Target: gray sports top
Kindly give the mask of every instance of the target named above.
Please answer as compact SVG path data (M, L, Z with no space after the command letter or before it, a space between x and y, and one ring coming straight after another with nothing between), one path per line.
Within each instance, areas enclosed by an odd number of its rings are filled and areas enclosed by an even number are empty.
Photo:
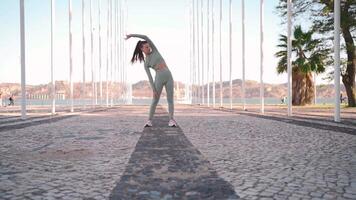
M150 54L146 56L144 63L144 67L146 72L149 79L150 84L153 89L155 89L152 76L149 69L150 67L156 71L158 71L157 70L156 66L162 62L165 62L163 58L154 44L150 39L150 38L145 35L137 34L130 34L129 36L143 39L148 42L152 50Z

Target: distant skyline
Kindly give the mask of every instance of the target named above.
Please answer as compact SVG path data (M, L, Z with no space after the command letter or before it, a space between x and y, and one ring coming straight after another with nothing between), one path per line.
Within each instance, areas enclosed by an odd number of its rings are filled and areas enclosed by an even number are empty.
M138 33L148 35L154 42L165 59L176 81L187 82L188 78L190 61L189 31L189 8L191 0L174 1L154 0L150 1L134 0L127 0L128 16L127 33ZM26 83L31 84L50 83L50 1L37 0L25 1L26 33ZM2 30L0 40L0 82L20 82L19 1L0 1L0 29ZM275 68L278 61L274 56L279 35L285 30L280 24L280 20L275 11L278 0L265 1L264 34L264 83L283 83L287 81L286 74L278 75ZM259 81L259 47L260 36L259 23L259 0L245 1L246 11L246 79ZM62 1L56 0L55 53L55 79L69 81L68 40L68 1ZM81 1L72 1L73 15L73 75L75 83L82 80L82 52ZM233 79L241 79L242 75L241 56L241 1L233 1ZM228 80L229 65L228 50L228 0L223 0L223 30L222 34L223 60L223 81ZM131 83L135 83L141 80L148 80L141 64L130 65L129 60L137 41L136 39L129 39L127 43L128 78ZM90 64L89 0L86 0L85 22L86 44L86 82L91 81ZM106 56L106 27L107 1L103 0L102 5L102 12L101 17L102 25L102 51L103 59L102 64L103 70L102 77L105 78ZM93 13L95 65L98 74L98 37L97 33L98 19L98 0L92 0L93 6ZM218 34L219 23L218 18L219 0L214 0L215 8L215 67L216 81L218 81ZM204 1L204 16L206 11L206 1ZM318 76L318 83L321 83L322 76ZM206 17L204 23L204 29L206 33ZM99 81L98 75L95 80Z

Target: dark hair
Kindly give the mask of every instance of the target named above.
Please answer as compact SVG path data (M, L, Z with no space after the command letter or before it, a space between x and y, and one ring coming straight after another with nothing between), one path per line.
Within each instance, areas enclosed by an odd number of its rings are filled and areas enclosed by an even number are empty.
M132 63L134 63L138 61L141 63L143 60L144 62L144 57L143 53L141 49L143 46L143 45L147 43L147 41L138 41L132 57L131 62Z

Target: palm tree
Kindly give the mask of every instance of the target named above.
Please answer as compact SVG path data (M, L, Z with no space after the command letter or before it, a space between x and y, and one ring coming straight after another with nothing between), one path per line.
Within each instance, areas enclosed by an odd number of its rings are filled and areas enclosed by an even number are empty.
M329 54L329 50L325 48L322 48L322 41L319 39L313 39L312 37L315 31L311 30L304 33L300 25L299 25L294 28L294 39L292 39L292 53L291 57L292 61L292 105L301 105L310 104L313 102L314 94L314 84L313 80L312 71L318 74L325 71L325 67L330 59ZM279 74L287 72L287 36L283 35L280 35L280 44L276 46L283 50L278 51L275 55L279 60L277 68L278 75Z

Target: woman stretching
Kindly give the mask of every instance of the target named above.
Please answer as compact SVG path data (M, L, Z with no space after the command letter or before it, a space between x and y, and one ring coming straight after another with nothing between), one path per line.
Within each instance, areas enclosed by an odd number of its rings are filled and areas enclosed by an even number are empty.
M174 83L172 75L165 62L163 58L160 54L156 47L153 43L147 36L138 34L127 34L126 40L132 37L142 38L145 41L138 41L130 63L140 62L144 61L144 67L148 77L151 87L153 91L153 99L150 108L148 120L144 127L152 127L152 119L156 109L157 104L158 104L163 87L164 85L166 90L169 114L170 119L168 125L171 127L175 127L177 126L176 122L173 117L174 111L173 97L173 93ZM154 83L150 71L150 67L154 69L156 74Z

